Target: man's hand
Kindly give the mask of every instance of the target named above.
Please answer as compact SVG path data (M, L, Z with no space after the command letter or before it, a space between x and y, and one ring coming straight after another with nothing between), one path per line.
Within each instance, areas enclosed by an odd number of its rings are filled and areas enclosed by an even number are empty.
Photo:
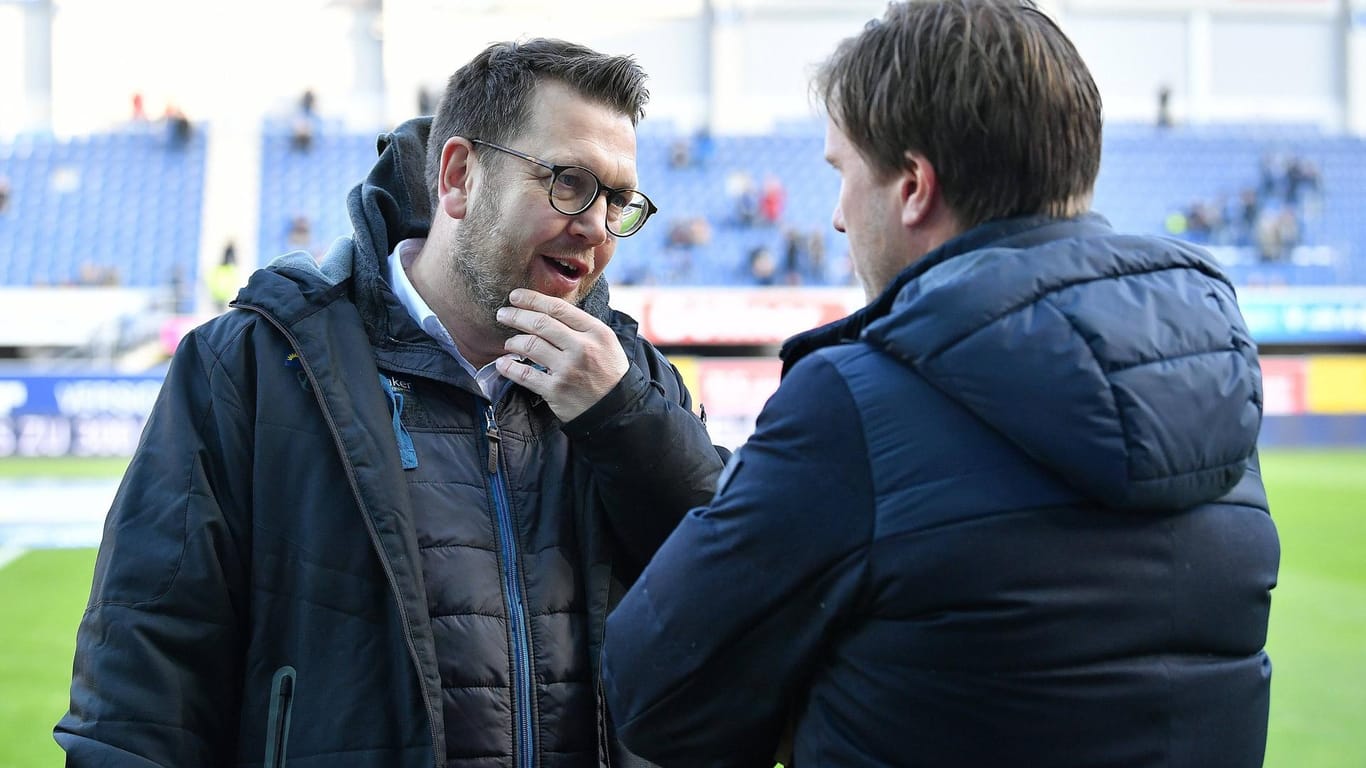
M497 321L522 333L509 338L504 346L508 354L497 359L496 367L504 377L540 395L562 422L571 421L602 399L624 376L629 368L629 362L615 334L606 324L564 300L527 289L516 289L509 294L512 306L498 309ZM535 363L545 371L529 365L518 358Z

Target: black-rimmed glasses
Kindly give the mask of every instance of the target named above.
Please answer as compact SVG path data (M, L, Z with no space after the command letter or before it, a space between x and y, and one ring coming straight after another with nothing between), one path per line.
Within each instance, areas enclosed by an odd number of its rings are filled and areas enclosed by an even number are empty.
M536 164L554 173L548 192L550 203L555 210L566 215L577 215L591 207L600 194L607 193L606 230L615 237L627 237L637 232L651 215L659 210L641 191L629 188L617 189L606 186L594 172L581 166L556 165L522 152L480 139L469 139L472 143L486 146Z

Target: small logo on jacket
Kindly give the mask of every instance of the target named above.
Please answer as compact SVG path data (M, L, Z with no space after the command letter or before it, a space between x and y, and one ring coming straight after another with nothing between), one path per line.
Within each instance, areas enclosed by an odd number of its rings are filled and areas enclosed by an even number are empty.
M303 369L302 362L297 352L292 352L285 357L284 364L286 368L293 369L295 373L296 379L301 387L305 391L311 391L311 386L306 373Z
M428 427L433 425L432 418L427 409L423 398L413 380L409 378L403 378L382 372L392 392L402 398L401 422L405 425L416 427Z

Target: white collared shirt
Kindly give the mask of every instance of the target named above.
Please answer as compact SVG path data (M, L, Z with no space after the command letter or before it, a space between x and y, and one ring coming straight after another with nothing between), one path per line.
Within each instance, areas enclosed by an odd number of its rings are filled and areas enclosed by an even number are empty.
M506 381L497 370L494 362L490 362L478 370L460 353L450 333L411 283L403 266L403 256L419 252L425 242L425 238L411 238L400 241L388 258L389 285L410 315L427 334L433 338L461 364L472 376L483 393L492 401L496 401L498 392Z

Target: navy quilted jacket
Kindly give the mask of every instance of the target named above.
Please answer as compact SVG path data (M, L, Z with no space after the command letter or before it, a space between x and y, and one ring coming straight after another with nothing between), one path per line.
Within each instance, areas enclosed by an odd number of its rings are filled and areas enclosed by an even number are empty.
M1026 218L990 223L959 236L902 273L883 296L848 319L793 339L784 349L785 377L749 441L733 458L710 505L691 511L609 619L604 658L606 694L625 744L662 765L769 765L786 729L791 728L792 765L1260 766L1265 744L1271 664L1263 649L1280 551L1254 454L1262 409L1258 359L1228 282L1201 251L1170 240L1116 235L1099 215L1072 220Z

